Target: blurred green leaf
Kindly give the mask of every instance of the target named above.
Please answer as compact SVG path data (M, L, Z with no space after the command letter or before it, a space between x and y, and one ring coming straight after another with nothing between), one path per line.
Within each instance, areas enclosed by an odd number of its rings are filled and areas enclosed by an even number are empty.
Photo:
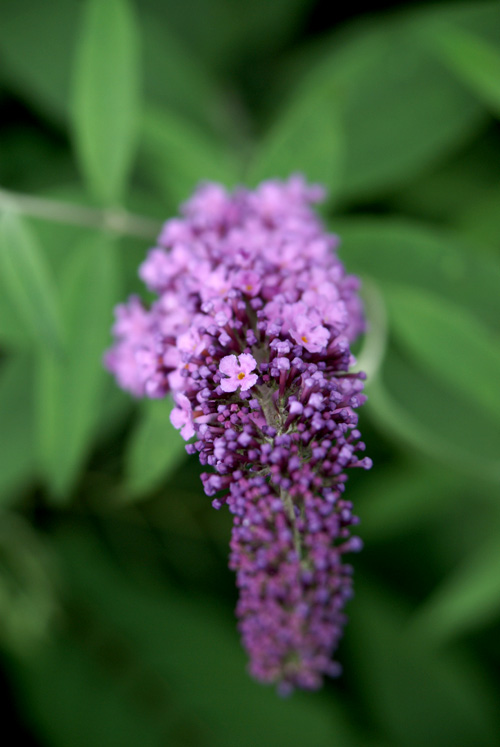
M202 59L204 65L226 76L233 74L235 69L243 64L253 63L267 51L272 51L283 46L297 28L311 0L274 0L270 3L266 0L233 0L229 2L225 0L187 0L182 4L174 0L147 0L149 6L154 7L159 25L168 24L175 28L179 37L186 40L186 44Z
M88 651L78 654L79 641L73 641L62 650L52 649L48 656L27 664L17 663L15 675L25 703L52 743L63 745L70 728L87 738L76 744L107 747L112 744L137 744L122 735L119 724L137 720L139 706L144 710L144 687L158 692L147 714L149 726L140 744L182 744L253 747L257 744L275 744L329 746L333 741L340 747L350 747L361 743L361 737L332 699L298 693L286 700L251 680L245 671L244 655L238 644L231 611L225 620L219 608L204 599L191 599L168 586L155 584L147 573L135 580L126 577L110 560L89 534L71 529L60 534L57 543L73 603L86 612L79 626L88 641L93 629L107 632L108 647L121 645L123 665L107 674L109 692L105 694L103 669L107 661L105 641L99 646L100 661L93 661ZM97 687L102 696L98 710L85 713L80 704L95 702L92 690ZM190 740L184 741L174 733L181 725L194 731ZM115 730L125 741L113 741ZM111 732L110 721L119 723ZM60 718L52 718L55 708ZM104 727L104 740L98 735Z
M372 278L382 283L399 283L432 292L462 307L478 318L495 332L500 329L498 290L500 286L500 261L484 252L478 252L476 245L450 232L431 229L420 223L390 218L361 218L337 219L331 228L341 236L340 254L349 270Z
M67 117L67 105L70 87L71 58L77 30L80 2L76 0L53 0L49 3L39 3L32 0L2 0L0 11L0 53L2 57L2 76L39 108L57 120L64 121Z
M65 313L68 341L63 360L48 355L42 356L39 362L37 405L39 447L43 471L55 498L59 501L67 501L75 479L89 450L95 427L101 415L102 397L107 375L103 368L102 357L108 340L112 319L112 307L118 293L119 271L117 248L115 240L105 235L98 235L68 249L64 275L61 279L63 308Z
M493 44L500 43L500 7L497 3L490 0L470 0L466 2L437 3L424 6L419 14L423 21L422 28L434 27L437 23L469 28L471 32L487 39Z
M14 356L4 361L0 368L0 441L2 445L0 452L0 505L5 506L12 504L16 497L16 491L30 481L35 474L36 466L34 436L33 391L33 357L24 354Z
M438 466L413 458L413 461L382 466L374 470L366 484L354 486L353 501L361 521L360 533L366 543L382 542L407 532L413 532L431 519L439 519L450 507L464 481L462 475L458 476Z
M76 149L91 190L97 198L106 203L117 203L122 199L126 182L134 157L139 121L139 42L134 14L128 0L86 0L85 9L77 51L74 86L73 127Z
M328 188L330 198L335 197L340 185L344 161L344 135L340 119L339 104L339 97L333 86L326 86L318 90L303 90L294 96L293 100L273 125L269 133L258 147L249 171L248 180L252 186L262 180L279 177L286 178L292 173L301 172L311 181L323 184Z
M149 168L160 186L171 199L174 205L186 199L200 181L211 180L218 181L228 186L232 186L240 180L240 165L227 147L195 125L170 111L157 107L148 107L143 120L143 149L149 160Z
M475 34L457 27L439 23L428 32L428 36L436 51L458 77L462 81L498 116L500 116L500 49L496 48L486 40Z
M453 388L456 392L481 408L486 417L500 421L500 339L496 339L488 330L463 308L429 292L407 286L390 285L384 291L390 314L391 325L401 345L406 348L419 363L427 368L445 384Z
M3 292L0 292L0 340L3 346L11 347L15 348L19 347L23 348L30 347L33 341L29 330L23 322L16 305L13 302L10 297ZM0 276L0 288L3 286Z
M141 410L141 419L133 432L129 442L126 454L126 464L127 468L126 489L129 495L136 497L146 494L155 488L173 472L185 456L185 443L180 434L172 425L170 421L170 415L173 405L171 398L163 400L147 400L142 403Z
M489 190L482 198L465 206L463 210L458 213L456 217L456 222L460 229L471 239L478 241L496 249L500 249L500 194L499 179L495 187Z
M326 83L338 90L344 116L346 158L341 195L347 200L363 199L394 188L422 172L439 158L451 152L471 136L484 120L484 113L479 105L439 60L428 53L427 45L418 35L418 16L403 14L376 19L363 19L333 34L328 43L322 41L322 51L305 77L310 88L322 88Z
M62 339L60 313L57 306L55 288L44 254L35 237L27 227L23 219L14 213L6 212L0 217L0 275L3 292L9 296L25 326L36 343L43 343L55 351L60 350Z
M346 633L356 661L356 672L369 706L380 727L386 730L398 746L405 747L420 747L424 744L439 747L454 747L459 744L464 747L491 746L498 732L498 713L494 694L482 670L462 652L451 651L437 653L422 636L416 637L408 629L409 612L398 599L381 593L373 583L361 583L358 577L356 601L350 608L350 624Z
M466 400L459 399L444 385L415 365L411 365L391 348L385 360L382 373L368 384L368 411L378 426L395 439L399 446L406 444L424 454L470 476L480 476L497 484L500 480L500 462L498 446L498 425L489 418L484 418L479 410Z
M147 100L194 120L200 125L207 126L211 129L224 130L228 128L230 118L223 108L223 95L217 83L207 67L198 58L197 50L189 47L177 36L172 28L172 19L164 16L161 9L157 12L141 6L140 22L142 29L143 42L144 87Z
M431 641L441 643L462 634L478 630L500 616L500 551L498 517L488 537L478 543L473 552L461 558L457 568L452 571L423 604L414 622L415 629L426 635Z
M500 160L496 155L498 140L495 130L489 129L465 149L438 167L405 185L389 200L392 211L414 216L428 221L451 224L462 230L465 225L467 213L476 205L487 201L500 182ZM483 243L486 237L481 237Z

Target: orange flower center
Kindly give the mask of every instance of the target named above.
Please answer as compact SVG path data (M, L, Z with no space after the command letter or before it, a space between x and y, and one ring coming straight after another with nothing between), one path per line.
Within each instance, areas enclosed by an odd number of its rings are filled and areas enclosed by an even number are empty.
M304 343L307 343L308 342L308 338L306 336L302 336L301 339Z
M240 372L237 376L238 379L240 380L244 378L245 377L245 373L244 372Z

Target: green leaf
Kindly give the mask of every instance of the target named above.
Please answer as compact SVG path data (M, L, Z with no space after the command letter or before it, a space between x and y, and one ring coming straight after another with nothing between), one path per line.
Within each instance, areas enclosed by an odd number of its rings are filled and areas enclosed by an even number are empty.
M414 622L415 629L426 635L430 640L440 643L447 642L452 638L477 630L497 619L500 614L500 546L498 540L498 523L495 523L493 532L476 547L473 553L461 559L457 568L452 571L423 604Z
M186 46L182 37L176 35L172 25L172 20L161 8L157 9L141 8L140 21L142 29L143 43L144 84L146 100L169 109L178 114L192 119L206 128L225 131L235 128L230 113L221 105L223 98L217 82L208 69L198 58L199 49Z
M33 396L33 360L31 356L23 355L16 355L3 362L0 371L0 441L2 445L0 452L0 505L5 506L10 505L16 499L16 492L34 476L36 468L34 433Z
M369 276L381 284L398 283L424 289L448 300L466 309L494 331L500 329L498 290L500 286L500 262L494 257L477 251L477 246L450 232L435 230L421 224L389 218L337 219L331 228L341 236L340 254L348 269L363 276Z
M202 129L176 114L159 107L148 107L143 119L142 144L149 163L149 169L162 189L170 198L174 206L187 198L200 181L211 180L220 182L231 187L240 180L240 166L227 147L216 139L206 134Z
M0 12L0 52L2 59L2 78L8 80L14 89L21 92L37 108L60 122L67 120L70 82L71 58L77 32L79 8L79 0L53 0L49 3L37 3L32 0L2 0ZM46 47L50 39L50 55Z
M402 442L441 463L470 476L481 476L496 483L500 482L500 461L498 449L498 425L489 418L484 418L479 410L466 400L459 399L445 386L414 364L410 364L391 348L385 360L382 373L368 384L368 412L378 426L398 443Z
M500 50L478 35L454 26L437 23L428 33L429 38L440 57L446 62L450 69L493 112L500 118Z
M497 145L497 139L494 131L487 131L484 135L464 150L438 167L405 185L390 199L390 205L394 212L409 215L438 224L450 224L458 228L463 232L466 222L468 212L476 206L491 198L500 181L500 164L494 156ZM486 232L486 236L480 237L482 242L491 240Z
M44 255L35 237L27 227L22 219L13 213L7 212L0 218L0 275L3 292L8 295L26 329L37 344L41 342L55 351L59 351L62 341L62 334L60 316L56 301L56 294L51 275Z
M500 201L500 189L498 186L500 179L497 179L495 187L491 189L481 198L471 203L469 202L466 207L455 216L456 223L463 232L473 240L483 243L489 247L500 248L500 216L498 208Z
M309 181L324 184L328 189L330 197L335 196L339 188L344 161L344 135L340 118L338 93L334 87L327 85L318 90L302 90L273 125L268 135L258 147L249 171L248 180L253 185L262 180L279 177L286 178L293 173L302 172Z
M134 156L139 124L139 43L135 18L128 0L87 0L77 52L74 83L73 126L76 150L91 191L104 203L116 203L121 201Z
M0 340L2 344L10 348L30 348L33 342L32 336L23 321L13 300L5 292L0 292ZM0 276L0 290L3 285Z
M492 745L498 732L498 709L483 670L462 652L450 651L437 653L423 636L416 636L408 627L409 611L397 598L383 594L373 582L361 582L358 576L356 601L349 608L350 622L346 633L355 659L355 672L371 710L381 729L385 728L395 744L411 747L419 747L423 744L439 747L451 747L455 745Z
M364 486L355 485L352 499L361 522L360 533L366 543L383 542L406 533L413 532L431 520L442 517L456 498L458 489L464 484L463 475L458 476L449 471L422 460L416 461L413 454L413 461L393 464L377 468Z
M173 404L170 398L163 400L147 400L142 404L140 421L133 432L127 448L126 459L127 470L126 489L129 495L135 497L146 494L161 484L179 465L186 454L185 449L185 443L180 434L172 425L170 421L170 414Z
M464 309L434 294L406 286L389 285L385 294L388 305L392 327L401 345L407 349L416 360L440 379L442 383L453 388L457 393L482 409L484 414L500 423L500 339L496 339L483 325Z
M296 86L305 85L318 89L328 85L335 87L339 94L344 115L345 148L346 154L341 196L348 201L364 199L395 188L422 172L439 158L450 153L475 133L485 117L479 104L438 59L428 53L427 44L419 35L419 14L400 14L367 21L363 19L333 34L329 39L322 41L321 51L305 76L305 83L292 73L288 76Z
M112 305L116 301L119 265L116 242L106 235L98 235L91 239L69 248L64 275L61 280L68 341L63 359L58 360L54 356L44 355L39 362L38 393L38 429L40 455L44 474L57 501L66 501L83 462L89 451L96 424L101 416L102 398L107 375L102 366L102 356L109 339L109 332L112 321Z

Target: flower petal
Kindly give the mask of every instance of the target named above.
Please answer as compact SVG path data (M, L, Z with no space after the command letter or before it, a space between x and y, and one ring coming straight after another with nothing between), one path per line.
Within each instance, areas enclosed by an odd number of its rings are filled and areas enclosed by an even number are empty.
M237 360L236 355L232 354L222 358L220 362L219 369L221 372L230 376L238 372L238 368L239 369Z
M232 378L227 378L221 380L220 384L221 388L224 392L235 392L239 385L239 381Z

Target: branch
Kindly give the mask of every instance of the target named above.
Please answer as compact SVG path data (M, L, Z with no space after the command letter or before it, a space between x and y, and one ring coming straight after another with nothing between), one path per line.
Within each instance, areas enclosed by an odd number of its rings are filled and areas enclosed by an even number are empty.
M119 208L106 210L77 205L55 200L20 194L0 189L0 209L6 209L27 216L55 222L110 231L120 234L151 240L156 238L161 228L161 223L142 216L133 215Z

